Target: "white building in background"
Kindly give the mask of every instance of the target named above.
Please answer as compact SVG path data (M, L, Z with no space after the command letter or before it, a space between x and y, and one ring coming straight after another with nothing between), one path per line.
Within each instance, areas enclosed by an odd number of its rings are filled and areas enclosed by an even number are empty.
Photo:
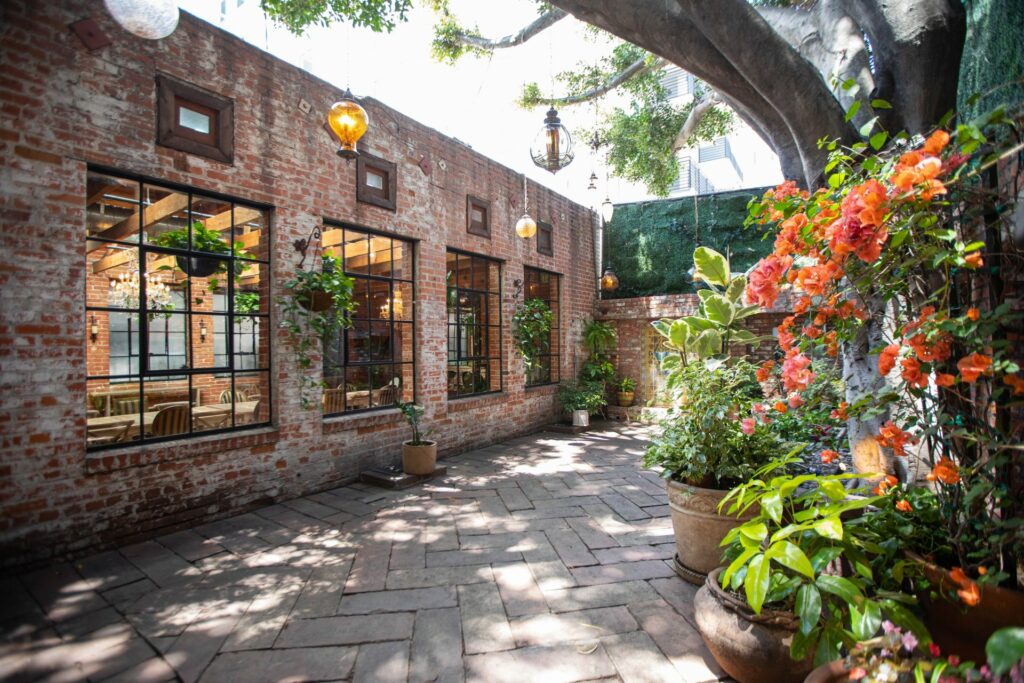
M732 132L711 142L703 142L678 150L679 177L670 190L670 197L692 196L779 184L783 179L777 156L753 129L737 117ZM662 81L674 105L682 106L694 98L695 77L676 66L664 69ZM614 201L653 199L645 188L622 183L619 188L623 198Z

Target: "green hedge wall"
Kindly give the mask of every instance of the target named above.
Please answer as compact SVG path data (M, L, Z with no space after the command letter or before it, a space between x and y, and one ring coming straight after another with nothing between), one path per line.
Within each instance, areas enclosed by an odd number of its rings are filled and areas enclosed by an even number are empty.
M688 293L694 291L688 272L692 267L692 252L698 246L707 246L730 255L733 272L742 272L772 250L772 242L762 239L762 232L755 229L743 229L749 199L763 195L765 188L759 188L697 197L697 216L695 221L694 198L690 197L616 205L612 221L604 228L605 263L611 265L620 281L620 288L612 294L605 293L603 298L623 298L667 294Z
M1004 104L1024 102L1024 85L1016 84L983 96L976 104L968 105L967 101L973 94L983 94L996 87L1024 77L1024 2L1020 0L966 0L965 5L968 29L961 65L958 94L965 121Z

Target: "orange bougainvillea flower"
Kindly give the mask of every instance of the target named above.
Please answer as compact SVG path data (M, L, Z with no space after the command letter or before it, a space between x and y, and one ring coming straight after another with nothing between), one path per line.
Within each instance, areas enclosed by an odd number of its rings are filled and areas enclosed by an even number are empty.
M939 481L948 485L954 485L960 483L961 479L959 469L952 460L947 457L942 457L936 464L933 469L927 476L928 481Z
M773 254L761 259L750 274L745 293L747 303L756 304L765 308L770 308L775 302L779 294L779 286L783 276L792 264L793 259L789 256L780 257Z
M906 499L902 499L897 502L895 506L897 510L901 512L908 513L912 511L912 507Z
M784 414L788 411L788 407L785 402L781 401L777 401L772 408L778 412Z
M950 578L960 587L957 594L965 604L972 606L976 606L981 600L980 590L976 582L968 577L962 568L957 567L950 571Z
M896 486L899 482L898 478L892 475L888 475L882 480L878 484L873 490L874 495L885 495L888 490Z
M811 359L803 353L791 355L783 363L781 374L784 387L789 392L798 392L806 390L815 377L815 373L811 371Z
M949 142L951 136L945 131L940 129L935 131L928 137L921 149L927 154L936 155L940 154Z
M1002 380L1004 384L1012 388L1014 396L1024 395L1024 379L1015 373L1010 375L1005 375Z
M833 462L838 459L839 455L836 451L829 449L825 449L820 454L821 462L825 464L829 464Z
M944 373L937 373L935 380L937 386L944 387L949 387L954 385L956 381L955 375Z
M829 416L833 419L840 420L848 420L848 410L849 406L848 402L844 401L839 404L838 408L832 410Z
M788 404L791 409L796 409L800 407L804 404L804 401L800 394L794 392L788 396Z
M974 383L983 374L987 374L992 363L992 359L984 354L973 353L957 362L957 366L964 381L968 383Z
M906 455L905 445L916 443L916 441L912 436L895 425L892 421L887 421L880 429L880 433L875 438L880 446L892 449L894 454L901 457Z
M900 349L899 344L890 344L883 349L879 356L878 364L879 372L882 376L888 375L895 365L896 359Z
M977 321L980 317L980 312L978 308L972 307L967 310L966 316L972 321Z
M972 269L975 269L983 266L984 262L980 251L975 251L965 257L965 261L967 266Z
M909 357L903 359L901 362L902 369L901 374L902 379L912 386L919 388L923 388L927 386L929 377L921 372L920 364L915 358Z
M761 365L755 372L756 377L759 382L766 382L769 378L771 372L775 365L774 360L768 360Z

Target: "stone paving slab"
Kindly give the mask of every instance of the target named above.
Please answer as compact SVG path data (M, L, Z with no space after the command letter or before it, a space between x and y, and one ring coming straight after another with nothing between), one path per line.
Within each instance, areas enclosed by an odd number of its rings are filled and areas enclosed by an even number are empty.
M650 433L642 428L620 427L578 435L542 433L496 444L446 460L447 475L403 491L387 491L356 483L288 501L0 581L0 680L152 682L371 681L375 683L619 682L676 681L702 683L723 678L692 624L694 588L677 577L669 566L675 545L662 481L638 466Z

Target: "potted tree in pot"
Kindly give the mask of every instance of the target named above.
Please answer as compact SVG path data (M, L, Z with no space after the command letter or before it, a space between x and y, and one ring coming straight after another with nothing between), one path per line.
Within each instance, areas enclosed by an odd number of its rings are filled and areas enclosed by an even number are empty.
M424 408L411 402L398 402L397 406L408 422L412 430L412 439L402 443L402 455L403 471L408 474L417 475L427 475L432 473L436 470L437 442L426 439L432 433L432 429L422 432L420 428L420 420L424 412Z
M636 381L630 377L624 376L618 381L618 405L621 407L628 407L632 406L635 398Z
M719 542L739 522L716 512L717 505L731 487L746 480L758 468L780 454L782 446L763 421L742 418L762 396L753 367L742 358L726 359L730 343L756 344L759 338L742 327L742 321L757 311L757 306L742 306L739 302L747 280L742 276L732 276L726 257L702 246L694 252L695 278L704 281L710 289L702 289L699 313L675 321L663 320L653 323L670 351L663 359L662 368L668 372L666 386L674 395L674 407L662 426L664 431L648 450L643 463L648 467L659 467L666 481L677 545L676 568L683 577L696 584L702 584L707 573L720 564Z
M589 417L606 405L605 391L603 383L581 381L577 383L567 383L560 386L556 398L562 409L570 414L570 423L576 427L589 427Z

